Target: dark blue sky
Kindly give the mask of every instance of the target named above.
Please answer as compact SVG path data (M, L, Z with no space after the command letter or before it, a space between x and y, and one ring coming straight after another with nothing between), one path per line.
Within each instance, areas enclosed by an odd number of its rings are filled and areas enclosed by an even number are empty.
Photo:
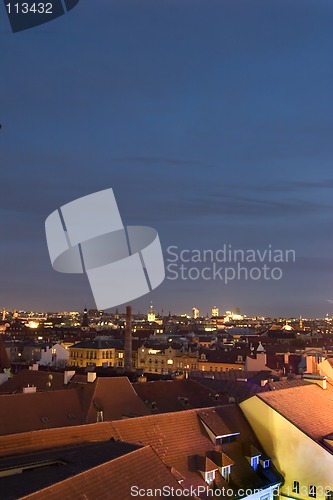
M158 311L189 312L195 304L204 313L216 304L223 311L238 306L247 314L320 316L333 312L333 230L333 138L333 6L330 0L197 0L83 1L67 15L34 29L12 35L1 4L0 32L1 48L1 121L3 125L0 136L1 194L0 307L49 310L72 310L94 305L86 277L56 273L50 265L44 233L44 220L54 209L76 198L106 188L113 187L124 223L153 226L158 230L164 251L170 245L191 249L218 248L228 243L238 248L263 248L295 249L297 262L285 267L280 281L235 281L227 285L219 281L165 281L156 291L132 303L135 310L145 311L152 299Z

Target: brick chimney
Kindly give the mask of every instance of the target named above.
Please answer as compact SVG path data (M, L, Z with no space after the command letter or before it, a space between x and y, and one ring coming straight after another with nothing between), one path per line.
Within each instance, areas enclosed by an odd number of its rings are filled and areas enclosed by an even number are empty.
M125 341L125 350L124 363L124 367L126 371L131 371L132 369L132 307L127 305L126 310L126 318Z

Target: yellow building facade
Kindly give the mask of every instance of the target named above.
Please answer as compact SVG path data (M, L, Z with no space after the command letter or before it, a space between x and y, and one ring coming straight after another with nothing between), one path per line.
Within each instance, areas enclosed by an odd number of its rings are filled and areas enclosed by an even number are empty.
M300 390L288 389L278 390L255 396L241 403L240 407L255 433L262 447L271 458L275 466L284 477L285 481L280 490L280 498L284 497L303 500L308 499L329 500L333 491L333 443L330 451L329 439L325 439L325 435L330 428L333 433L333 412L330 417L325 404L325 398L329 406L333 406L329 401L332 395L326 393L324 398L320 392L325 390L317 386L302 386ZM289 390L289 395L285 393Z

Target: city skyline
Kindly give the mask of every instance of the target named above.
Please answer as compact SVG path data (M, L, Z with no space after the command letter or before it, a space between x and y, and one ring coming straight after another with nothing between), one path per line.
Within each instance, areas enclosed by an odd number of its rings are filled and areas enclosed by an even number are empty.
M3 47L0 88L3 96L0 137L3 192L0 199L2 238L0 258L1 294L0 305L8 309L79 309L95 306L86 277L54 273L48 255L44 231L45 219L52 211L76 198L107 188L113 188L124 224L152 226L158 231L165 258L169 247L217 251L227 244L240 249L289 249L295 251L295 262L284 265L281 280L234 280L226 285L219 280L166 280L156 290L132 303L134 310L145 310L148 303L167 304L170 311L190 310L199 299L208 312L214 303L226 310L237 307L251 314L322 317L333 312L332 300L333 248L332 159L333 103L331 98L333 38L331 27L333 19L332 4L326 1L287 0L232 2L218 0L185 2L144 0L138 4L131 0L119 3L102 0L96 9L82 2L68 15L28 31L13 35L4 15L1 20Z

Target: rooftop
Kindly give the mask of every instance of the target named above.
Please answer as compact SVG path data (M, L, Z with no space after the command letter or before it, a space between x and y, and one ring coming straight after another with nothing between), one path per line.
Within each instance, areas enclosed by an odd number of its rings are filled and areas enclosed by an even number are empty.
M257 394L258 397L291 422L302 431L314 440L319 441L326 436L333 432L333 386L328 382L327 389L323 389L316 384L312 383L294 386L283 390L273 391Z
M171 472L152 449L151 447L147 446L115 459L74 476L34 494L24 498L27 500L59 500L59 498L67 498L72 500L81 499L111 498L110 494L112 493L112 500L132 500L131 489L131 484L141 489L147 490L150 488L162 488L166 486L178 490L182 489L179 484Z
M133 384L134 389L142 400L156 413L161 413L179 411L194 408L199 408L213 406L228 403L228 399L216 391L213 391L190 379L184 380L156 381L144 383L137 383Z

